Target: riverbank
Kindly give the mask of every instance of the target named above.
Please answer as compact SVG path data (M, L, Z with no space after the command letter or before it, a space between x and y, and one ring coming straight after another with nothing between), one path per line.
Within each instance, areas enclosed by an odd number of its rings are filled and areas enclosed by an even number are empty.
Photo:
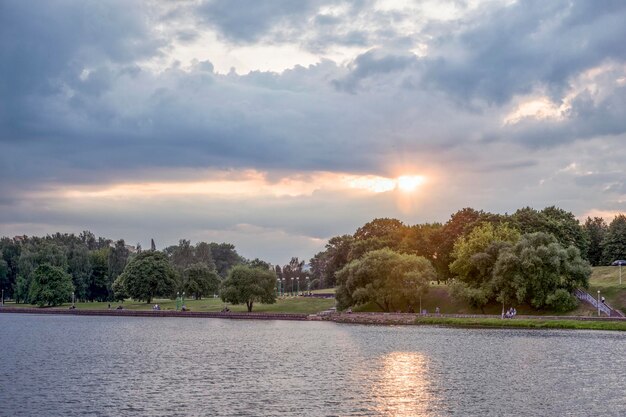
M257 313L229 312L225 313L219 312L203 312L164 310L144 310L104 309L70 309L48 308L23 308L1 307L0 313L29 314L54 314L69 315L92 316L111 316L134 317L166 317L189 318L211 318L261 320L297 320L302 321L307 320L308 314L286 313Z
M439 315L419 316L415 314L395 313L336 313L324 317L322 319L340 323L388 325L431 325L451 327L474 328L516 328L539 329L571 329L604 330L626 331L626 319L622 318L594 317L550 316L519 316L513 319L503 319L499 316L491 315Z
M250 320L329 321L348 324L392 325L424 325L469 328L509 328L603 330L626 331L626 319L621 318L556 316L519 316L514 319L502 319L498 316L490 315L457 315L419 316L415 314L401 313L353 313L307 314L288 313L204 312L162 310L158 311L146 310L100 310L78 309L40 308L20 308L2 307L0 313L29 314L50 314L94 316L143 317L210 318Z

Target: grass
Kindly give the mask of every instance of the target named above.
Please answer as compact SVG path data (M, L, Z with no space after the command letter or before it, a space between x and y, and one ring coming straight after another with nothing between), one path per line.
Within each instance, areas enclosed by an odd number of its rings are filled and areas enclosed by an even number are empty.
M276 304L254 304L252 312L284 313L292 313L311 314L326 310L334 306L336 300L330 299L299 297L285 297L277 300ZM191 311L208 312L220 312L225 305L232 311L239 312L243 312L247 311L245 304L241 305L235 305L224 303L218 298L207 298L199 300L185 300L185 304ZM121 304L125 310L151 310L154 304L159 304L163 310L175 310L176 306L175 300L165 299L155 299L150 304L143 302L139 302L127 300L122 303L111 303L111 308L115 308ZM108 302L80 302L75 304L77 309L108 309ZM4 302L6 306L31 308L36 306L28 304L17 304ZM69 308L70 302L55 308Z
M522 319L509 319L485 318L448 318L426 317L420 317L415 319L415 324L428 325L439 325L457 327L508 328L549 329L578 329L601 330L609 330L626 331L626 322L604 321L563 320Z
M619 267L604 266L602 267L594 267L588 292L596 297L598 289L601 292L600 295L605 297L608 304L614 308L619 309L623 312L626 312L626 267L622 267L622 285L619 284Z

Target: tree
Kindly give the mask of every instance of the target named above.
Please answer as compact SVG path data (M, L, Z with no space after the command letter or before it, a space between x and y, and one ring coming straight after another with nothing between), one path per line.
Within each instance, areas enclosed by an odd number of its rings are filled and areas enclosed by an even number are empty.
M111 292L110 296L113 297L112 285L119 276L124 270L128 262L130 251L126 246L124 240L120 239L109 249L108 256L108 263L109 281L108 286Z
M176 286L176 273L169 263L167 257L162 252L150 251L144 251L132 259L119 277L119 287L135 300L144 300L149 304L154 297L161 296L170 296L174 293Z
M197 300L205 296L216 293L219 287L220 281L219 275L213 270L209 269L209 267L202 263L197 263L189 266L183 273L183 290L188 294L193 294Z
M410 312L419 301L419 297L426 293L430 281L436 278L435 270L427 259L409 254L401 254L387 248L366 253L362 258L350 262L337 273L339 287L337 291L337 299L339 308L344 309L351 306L371 302L387 313L405 305Z
M493 281L493 270L499 255L502 250L511 246L519 240L520 235L518 231L507 224L494 225L490 223L484 223L475 228L466 236L461 236L455 244L452 254L454 260L450 265L450 270L455 276L455 280L451 286L453 295L458 298L463 298L473 307L482 309L490 301L495 298Z
M267 304L273 304L276 300L276 274L271 270L254 268L244 265L236 265L229 271L228 278L222 282L220 293L221 299L225 302L229 302L233 304L238 304L245 303L247 307L247 311L251 312L255 302Z
M32 274L29 292L29 299L31 303L36 304L41 308L45 305L54 306L61 304L69 300L74 290L71 276L61 268L47 264L42 264L35 269Z
M555 296L556 290L563 289L570 294L578 287L588 287L588 281L591 274L591 268L588 262L581 257L580 252L575 246L563 247L554 236L546 233L539 232L520 236L520 240L512 247L501 251L493 271L495 291L501 302L515 301L521 303L526 302L536 308L548 306L550 301L561 296Z
M108 247L89 252L90 263L92 268L88 281L87 292L87 299L90 301L104 301L110 298L108 284Z
M236 251L234 245L226 243L219 244L212 241L209 245L211 249L211 253L218 273L221 277L226 277L230 269L235 265L243 263L242 259Z
M622 214L619 214L611 221L603 241L603 253L602 262L604 265L608 265L615 260L626 259L626 216Z
M91 266L89 251L86 245L82 244L72 244L68 249L67 255L68 271L71 275L77 298L83 300L87 298L87 289L89 285L89 281L92 271L92 264Z
M511 221L516 225L522 234L527 234L541 232L554 235L559 243L566 247L573 245L579 249L583 257L586 257L589 246L589 239L583 228L573 214L564 210L553 206L544 208L541 212L528 207L517 210L511 217Z
M493 222L500 219L498 216L475 210L471 208L465 208L453 214L448 222L442 227L437 229L431 238L436 245L436 252L433 256L433 264L439 276L444 280L449 279L452 275L449 269L449 265L453 261L452 254L455 242L458 238L467 234L473 230L473 228L483 222Z
M602 264L603 246L603 242L607 232L608 227L604 219L600 217L594 217L593 219L588 216L583 226L589 239L588 259L592 266L598 266Z

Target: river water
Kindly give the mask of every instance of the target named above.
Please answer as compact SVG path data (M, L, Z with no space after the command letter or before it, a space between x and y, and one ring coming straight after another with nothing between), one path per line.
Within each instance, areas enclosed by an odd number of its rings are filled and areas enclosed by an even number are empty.
M626 416L626 334L617 332L469 329L419 327L344 325L326 322L254 321L203 319L105 317L0 314L0 415L5 416L326 416L593 416Z

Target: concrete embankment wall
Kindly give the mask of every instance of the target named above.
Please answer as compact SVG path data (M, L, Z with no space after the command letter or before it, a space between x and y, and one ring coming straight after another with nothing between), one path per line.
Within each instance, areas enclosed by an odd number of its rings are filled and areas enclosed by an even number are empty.
M0 307L0 313L42 314L58 314L71 315L94 316L116 316L139 317L178 317L201 318L243 319L272 320L307 320L307 314L256 313L250 313L230 312L226 313L214 312L202 312L163 310L98 310L76 309L40 308L22 308Z

